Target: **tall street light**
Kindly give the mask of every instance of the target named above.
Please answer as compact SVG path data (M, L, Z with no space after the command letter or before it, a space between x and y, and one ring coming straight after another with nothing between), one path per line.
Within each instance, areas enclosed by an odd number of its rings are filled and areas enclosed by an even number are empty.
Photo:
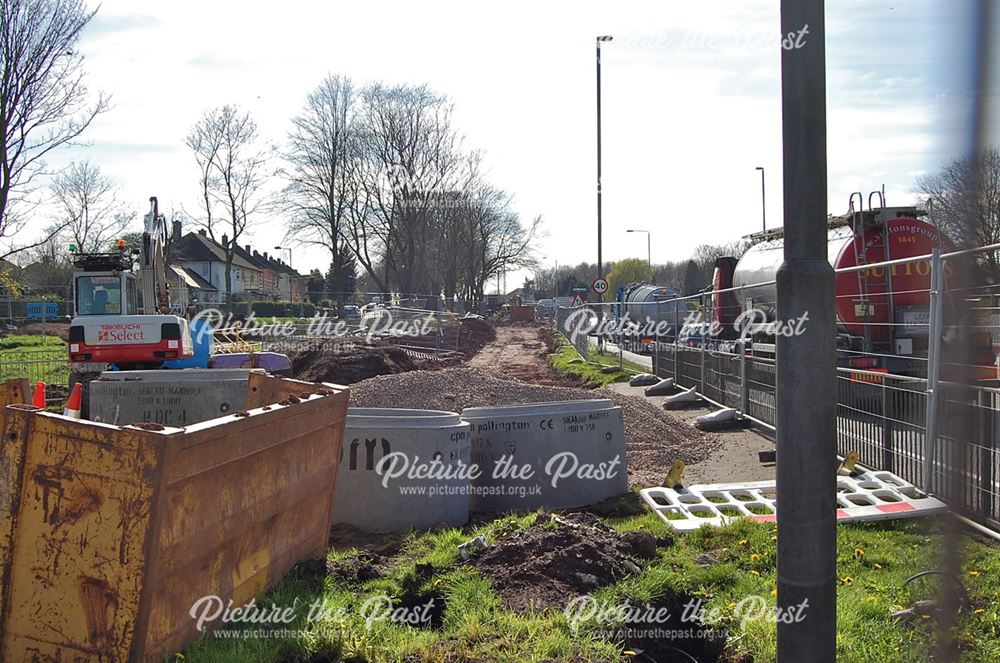
M803 605L795 620L777 624L777 661L788 662L835 663L837 645L837 522L833 501L837 491L837 394L834 273L827 256L827 117L824 0L780 0L781 33L802 32L808 27L808 37L800 47L781 49L781 94L784 260L776 274L776 320L808 320L793 336L776 336L776 450L776 500L781 506L777 543L777 602L780 616Z
M645 233L647 236L647 262L649 267L651 268L651 238L650 231L646 230L638 229L629 229L625 231L628 233Z
M597 265L598 277L603 277L602 244L602 208L601 159L601 42L612 41L612 36L608 35L596 36L596 66L597 114L597 242L598 252Z
M762 230L766 231L766 220L765 197L765 176L764 167L758 166L754 169L760 171L761 177L761 190L762 212Z
M290 247L274 246L275 250L284 251L288 251L288 265L291 269L292 265L292 250Z

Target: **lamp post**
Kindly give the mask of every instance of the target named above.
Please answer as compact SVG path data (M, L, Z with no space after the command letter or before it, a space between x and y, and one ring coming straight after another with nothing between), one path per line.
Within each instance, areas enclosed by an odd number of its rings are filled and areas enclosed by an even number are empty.
M760 171L761 177L762 224L762 230L766 232L766 219L765 196L765 176L764 167L758 166L754 169Z
M781 90L784 260L776 274L777 320L809 320L794 336L776 336L776 446L777 450L776 499L782 505L777 542L777 606L782 616L802 605L796 619L777 623L777 660L834 663L836 658L837 526L833 503L837 490L837 394L834 273L827 256L827 120L824 0L780 0L781 32L785 34L809 28L808 40L799 48L781 50Z
M601 42L612 41L612 36L608 35L596 36L596 76L597 104L596 108L597 114L597 241L598 255L597 259L598 277L603 277L602 244L602 204L601 141Z
M288 252L288 265L290 269L292 266L292 259L291 261L292 254L292 250L290 247L274 246L275 250ZM292 288L291 275L286 275L286 279L288 280L288 295L290 301L292 297ZM280 276L279 274L278 279L280 285Z
M274 246L275 250L284 251L288 251L288 266L292 268L292 250L290 247Z
M651 268L651 236L650 231L646 230L638 229L629 229L625 231L628 233L645 233L647 236L647 262L649 267Z

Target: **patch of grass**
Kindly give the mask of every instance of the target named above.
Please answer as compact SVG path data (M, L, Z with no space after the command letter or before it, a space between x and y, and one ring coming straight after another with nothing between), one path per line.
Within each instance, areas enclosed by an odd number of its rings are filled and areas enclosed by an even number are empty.
M587 361L579 361L580 357L575 348L561 334L556 336L558 346L555 352L548 355L548 361L558 373L578 378L584 386L597 388L616 382L627 381L633 373L626 370L616 370L610 373L604 373L596 350L592 349ZM612 365L610 362L602 365L610 365L617 368L617 361Z
M68 384L69 376L69 366L66 345L59 337L46 335L13 335L0 338L0 381L22 378L28 378L30 382L42 381L48 384Z
M561 609L519 615L504 608L489 579L458 559L458 545L481 533L490 542L550 517L546 513L504 515L484 524L407 535L387 577L348 586L328 576L321 590L293 575L257 603L287 605L320 602L323 615L310 623L304 616L290 628L301 630L298 637L283 639L205 637L185 652L186 659L214 663L341 660L356 656L369 661L446 663L466 659L506 662L535 660L570 661L629 661L622 642L609 639L609 623L571 623ZM727 526L678 534L651 512L601 519L619 532L643 530L662 542L656 558L643 565L643 572L594 591L594 599L613 605L641 606L680 596L696 602L703 626L727 631L727 661L750 655L756 663L775 662L775 624L765 619L743 619L752 608L768 610L776 605L776 524L739 519ZM890 617L891 613L940 595L939 578L931 577L904 585L907 578L921 571L939 568L943 536L937 519L917 519L838 525L837 555L838 661L930 661L934 635L933 619L904 624ZM963 648L962 662L1000 660L1000 550L995 546L968 540L961 575L972 604L959 618L957 634ZM367 618L386 596L398 602L406 587L441 597L445 604L440 629L431 629ZM359 550L330 552L331 561L360 554ZM699 555L709 555L717 561L707 566L694 562Z
M35 350L33 349L65 348L65 344L58 336L50 335L9 335L11 336L0 337L0 349L6 349L21 348Z

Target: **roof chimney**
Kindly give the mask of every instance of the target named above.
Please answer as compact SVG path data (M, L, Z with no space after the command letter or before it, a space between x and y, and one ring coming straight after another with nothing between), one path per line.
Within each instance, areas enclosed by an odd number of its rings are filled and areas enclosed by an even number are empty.
M224 248L228 247L229 243L228 242L228 238L227 234L223 234L221 240L221 244L223 248Z
M202 236L207 236L206 229L202 228L198 230L198 233Z
M245 245L245 250L248 254L252 254L251 247L251 246L252 245L249 244Z
M175 218L172 222L172 232L171 239L174 240L181 238L182 224L180 220Z
M266 251L262 254L265 260L269 260L268 255L268 254Z

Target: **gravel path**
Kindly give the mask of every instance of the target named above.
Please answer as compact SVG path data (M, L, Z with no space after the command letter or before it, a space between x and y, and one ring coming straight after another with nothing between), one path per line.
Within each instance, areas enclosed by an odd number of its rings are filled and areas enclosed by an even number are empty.
M434 371L415 371L394 375L377 376L351 386L351 405L358 407L386 407L436 409L459 412L466 407L507 405L584 399L609 398L623 408L630 487L658 485L666 475L672 463L679 458L689 465L706 459L719 442L717 435L703 433L680 421L641 398L600 390L534 385L522 381L496 378L486 369L461 367Z

